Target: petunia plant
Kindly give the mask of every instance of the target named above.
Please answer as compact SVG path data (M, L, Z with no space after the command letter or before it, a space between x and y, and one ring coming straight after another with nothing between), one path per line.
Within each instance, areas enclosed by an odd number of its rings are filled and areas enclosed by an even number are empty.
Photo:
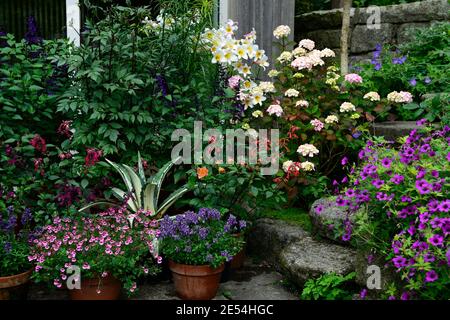
M446 299L450 298L447 288L450 284L450 240L450 199L448 195L450 188L450 129L447 125L441 130L425 126L420 130L413 130L409 136L401 139L401 148L397 151L392 144L380 139L370 141L359 153L361 164L351 169L349 184L345 191L336 201L337 205L348 207L350 212L354 212L363 206L369 208L358 212L355 225L346 222L343 238L348 241L352 236L360 248L364 248L384 257L387 263L393 267L403 281L403 285L391 288L388 293L391 299L398 298ZM426 121L419 121L419 125L424 125Z

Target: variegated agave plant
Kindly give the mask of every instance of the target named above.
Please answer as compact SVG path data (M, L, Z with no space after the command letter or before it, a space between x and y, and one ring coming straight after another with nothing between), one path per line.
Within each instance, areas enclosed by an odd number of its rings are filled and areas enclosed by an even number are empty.
M92 203L79 210L84 211L92 207L100 205L113 206L117 206L122 205L127 199L127 206L131 212L136 213L140 210L151 212L152 217L157 219L162 217L171 206L189 190L187 186L183 186L171 194L159 205L158 204L161 187L164 180L168 172L179 159L175 159L169 162L160 169L155 175L151 176L147 179L145 175L140 154L138 152L138 170L137 174L129 165L115 163L109 160L106 160L120 175L127 188L127 191L115 187L111 189L112 193L121 203L116 203L108 201L103 201Z

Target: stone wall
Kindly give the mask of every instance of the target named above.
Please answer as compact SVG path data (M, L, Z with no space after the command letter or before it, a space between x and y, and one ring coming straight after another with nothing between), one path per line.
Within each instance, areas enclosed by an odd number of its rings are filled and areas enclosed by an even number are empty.
M449 20L450 3L446 0L429 0L399 5L383 6L377 9L371 8L362 8L352 9L350 43L349 54L359 60L369 57L369 53L373 51L378 43L401 44L409 39L409 29L414 28L422 28L438 21ZM335 10L317 11L297 16L295 20L295 37L296 41L306 38L314 40L319 48L323 48L327 47L339 52L342 15L342 9L333 9ZM379 25L374 26L374 12L379 9L380 17Z

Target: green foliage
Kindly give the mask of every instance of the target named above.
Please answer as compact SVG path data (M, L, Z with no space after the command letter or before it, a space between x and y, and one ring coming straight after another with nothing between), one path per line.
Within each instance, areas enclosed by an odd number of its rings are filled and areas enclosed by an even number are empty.
M316 279L310 279L306 282L303 290L301 295L301 299L306 300L351 300L353 296L354 292L349 290L349 282L355 279L357 273L353 272L345 276L339 275L332 273L323 275Z
M189 185L194 191L194 197L189 201L189 205L195 208L208 207L213 207L218 209L224 214L232 214L246 220L253 220L263 212L269 208L273 208L285 201L285 197L281 191L277 189L276 185L261 174L259 166L224 165L222 166L208 167L208 175L199 181L197 170L193 169L188 172L189 178Z
M18 139L23 135L35 132L52 137L61 119L56 113L56 105L59 94L66 90L68 84L64 65L57 66L51 62L54 55L59 54L67 54L71 47L65 40L44 41L40 44L30 44L25 40L17 41L12 34L0 36L0 142L11 138Z
M130 155L140 150L149 160L164 163L169 159L170 139L173 130L179 128L191 128L195 120L203 120L206 126L221 123L228 117L223 111L227 105L227 98L215 95L221 93L218 81L218 70L211 62L210 55L199 46L200 36L204 29L210 22L210 16L201 15L189 7L189 0L182 1L161 1L161 5L164 9L154 23L144 19L156 15L146 7L134 8L114 6L106 10L106 17L95 24L88 22L81 47L73 51L70 56L60 57L59 63L68 63L73 85L63 96L59 103L59 110L74 119L75 134L72 142L74 146L95 146L111 157L120 159L122 163L128 163Z
M413 103L404 105L400 111L401 118L408 120L412 120L422 118L426 119L431 122L437 122L439 121L446 125L450 125L450 93L446 93L442 94L439 94L420 103Z
M450 44L449 40L450 28L450 22L441 22L433 24L430 28L411 29L412 40L396 49L386 45L382 51L377 49L372 63L360 63L355 68L364 79L363 87L368 91L377 91L382 97L394 90L404 90L405 88L415 96L415 101L420 101L426 93L450 93ZM417 120L427 115L429 119L440 121L448 112L449 104L448 96L440 101L425 101L424 104L415 109L401 108L393 111L392 115L400 120ZM378 63L380 70L375 70L373 63ZM411 113L410 109L417 111ZM378 112L383 110L379 108ZM386 118L386 114L382 118Z
M309 216L307 212L300 208L281 208L283 209L269 210L262 213L262 217L264 217L281 220L296 224L303 228L305 231L312 232L312 224Z
M121 206L126 203L130 211L137 214L141 211L149 212L151 217L161 218L171 206L189 190L186 186L176 190L163 201L159 205L159 197L161 190L162 184L168 172L179 159L175 159L164 166L155 174L146 178L140 154L138 152L138 173L132 168L125 164L117 164L111 161L106 160L120 175L128 191L124 191L116 187L111 188L112 195L120 202L116 204L113 202L105 201L95 202L79 210L83 211L89 208L100 205Z

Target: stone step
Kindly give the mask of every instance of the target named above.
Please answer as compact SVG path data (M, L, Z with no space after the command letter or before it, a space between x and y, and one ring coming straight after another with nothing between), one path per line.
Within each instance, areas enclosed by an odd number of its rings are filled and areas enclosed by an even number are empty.
M255 225L255 230L250 233L248 244L249 251L256 256L266 259L270 263L278 270L287 276L297 285L302 286L306 280L317 277L326 273L347 274L356 270L356 251L350 248L337 244L313 239L310 234L298 226L284 221L269 219L260 219Z

